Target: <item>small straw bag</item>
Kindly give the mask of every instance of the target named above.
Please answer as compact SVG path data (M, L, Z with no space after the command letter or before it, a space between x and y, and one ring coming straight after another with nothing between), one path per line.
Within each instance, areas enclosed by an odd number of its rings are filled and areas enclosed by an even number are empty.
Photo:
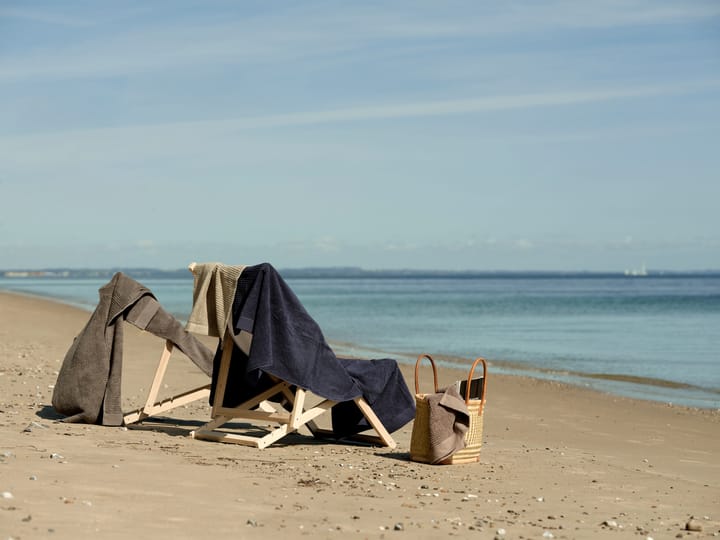
M469 428L465 436L466 446L441 462L439 464L452 464L471 463L479 461L479 454L482 442L483 420L483 411L486 399L487 369L486 359L477 358L470 369L465 390L465 402L469 412L470 420ZM415 372L415 389L416 413L411 437L410 454L410 460L430 464L429 406L425 394L419 393L419 381L418 372L420 363L423 358L427 358L432 366L434 382L434 391L439 393L437 368L431 356L427 354L421 354L416 361ZM470 394L474 371L479 362L483 367L483 375L480 381L480 399L471 399Z

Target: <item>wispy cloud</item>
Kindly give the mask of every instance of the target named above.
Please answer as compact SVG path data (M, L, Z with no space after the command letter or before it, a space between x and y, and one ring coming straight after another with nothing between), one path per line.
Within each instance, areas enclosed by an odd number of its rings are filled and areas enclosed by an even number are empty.
M295 112L219 120L141 124L117 127L68 130L52 133L34 134L2 137L5 159L12 161L15 154L38 147L44 147L46 159L54 154L65 155L74 147L82 148L87 159L89 151L107 148L114 154L121 143L136 141L144 147L151 148L156 145L177 147L196 144L198 141L226 137L238 132L256 129L370 121L380 121L469 114L507 110L558 107L662 96L685 95L706 91L714 91L720 88L720 79L678 83L557 92L489 96L474 98L385 104L369 106Z
M662 0L613 0L601 2L578 2L571 0L560 0L553 2L528 2L520 9L507 11L499 16L498 20L509 24L500 27L511 28L513 20L517 24L518 20L528 25L539 25L542 30L556 28L597 28L674 24L720 16L720 5L712 0L681 2Z
M462 100L453 100L312 111L215 121L183 122L74 130L0 137L0 174L15 181L26 181L32 178L52 178L58 170L77 178L94 177L103 169L103 177L109 178L136 165L143 169L151 162L164 163L163 170L171 171L170 164L230 168L277 162L277 156L282 154L284 163L326 160L328 155L339 161L356 159L372 149L357 147L332 138L303 141L286 133L271 137L258 137L257 133L268 133L267 128L284 128L364 122L377 129L372 123L456 115L482 114L483 112L603 103L613 100L636 99L652 96L688 93L705 88L718 88L720 81L709 81L701 84L685 84L557 93L499 96ZM526 143L541 140L543 144L608 137L601 127L597 133L586 130L579 134L572 132L566 134L545 132L535 136L525 133L487 133L488 142ZM663 131L655 126L647 136L656 136ZM476 142L483 138L478 132ZM628 136L627 132L616 136Z
M504 110L562 106L658 96L684 94L720 88L720 79L685 83L640 86L594 90L583 90L571 92L555 92L473 98L349 108L326 111L312 111L226 121L228 125L238 129L260 127L272 127L329 123L366 120L411 118L452 115Z
M236 65L287 62L295 59L342 57L367 51L370 55L378 43L398 45L429 39L463 40L502 35L546 35L557 30L675 24L720 16L720 5L716 2L665 2L654 0L640 0L635 2L610 2L584 3L563 1L506 5L491 3L462 3L458 6L437 5L385 6L380 9L360 5L348 6L335 10L323 3L273 10L259 16L231 11L225 18L209 17L214 11L208 9L195 20L158 12L156 18L163 22L151 24L128 21L116 26L111 19L99 25L96 33L79 36L69 33L61 45L54 44L43 51L19 52L0 60L0 80L55 79L98 77L187 68L191 66ZM39 21L71 27L89 25L88 18L56 12L55 10L0 9L0 17L31 21Z
M0 19L13 19L30 22L70 27L82 27L91 25L92 23L89 19L76 16L69 16L63 13L54 12L51 10L35 8L16 8L0 7Z

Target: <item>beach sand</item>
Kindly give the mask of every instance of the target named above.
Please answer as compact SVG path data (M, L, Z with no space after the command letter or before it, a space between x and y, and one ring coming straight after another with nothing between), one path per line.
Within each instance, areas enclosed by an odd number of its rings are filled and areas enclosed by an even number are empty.
M155 538L437 538L448 536L468 538L700 538L720 536L720 415L718 411L698 410L622 398L556 383L494 374L490 365L481 462L469 465L431 466L408 461L412 423L394 434L398 449L323 442L296 434L265 450L190 439L189 432L209 418L209 406L202 401L171 411L166 418L124 428L58 423L50 405L53 385L67 348L88 319L90 313L48 300L0 292L0 539ZM142 405L163 341L126 325L122 399L128 410ZM205 378L183 355L173 356L164 393L206 382ZM441 384L461 378L466 374L441 368ZM685 530L690 517L701 532ZM404 371L412 386L413 366Z

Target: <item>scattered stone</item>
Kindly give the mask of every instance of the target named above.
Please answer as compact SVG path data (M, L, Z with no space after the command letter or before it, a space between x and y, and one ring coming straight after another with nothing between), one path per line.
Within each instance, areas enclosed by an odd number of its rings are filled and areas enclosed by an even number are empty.
M252 519L249 519L246 521L246 525L249 526L253 527L257 527L257 523L256 520Z
M499 528L496 532L497 535L500 536L504 536L506 534L506 530L503 528Z
M611 528L618 528L618 524L616 521L612 520L607 520L602 523L603 526Z
M703 529L702 524L697 520L692 517L688 520L688 521L685 526L685 530L695 532L701 532Z
M29 480L33 481L37 480L37 476L33 475L32 474L29 478Z
M8 491L3 491L0 496L4 499L13 499L14 497L12 493Z
M21 519L22 522L30 522L33 516L29 515L24 518Z
M24 428L23 432L31 432L36 429L48 429L48 426L45 425L35 421L33 421Z
M554 538L554 534L549 531L544 531L543 536L545 538Z
M63 456L58 453L51 453L50 458L51 459L64 459L64 456Z
M396 523L394 526L394 530L397 531L402 531L404 530L404 526L403 523Z

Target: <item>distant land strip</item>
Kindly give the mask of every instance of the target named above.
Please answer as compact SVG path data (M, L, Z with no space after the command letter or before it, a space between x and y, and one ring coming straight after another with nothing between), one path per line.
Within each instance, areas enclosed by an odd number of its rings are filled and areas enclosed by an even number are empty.
M715 269L686 271L652 270L643 275L629 275L623 271L612 272L606 271L528 271L494 270L483 271L471 270L429 270L407 269L366 269L358 267L304 267L279 269L280 274L285 278L336 278L340 279L357 278L415 278L419 279L440 278L611 278L638 279L671 277L720 277L720 271ZM136 279L190 279L192 275L187 268L173 269L141 268L117 268L100 269L86 268L0 269L0 277L11 279L108 279L120 271Z

